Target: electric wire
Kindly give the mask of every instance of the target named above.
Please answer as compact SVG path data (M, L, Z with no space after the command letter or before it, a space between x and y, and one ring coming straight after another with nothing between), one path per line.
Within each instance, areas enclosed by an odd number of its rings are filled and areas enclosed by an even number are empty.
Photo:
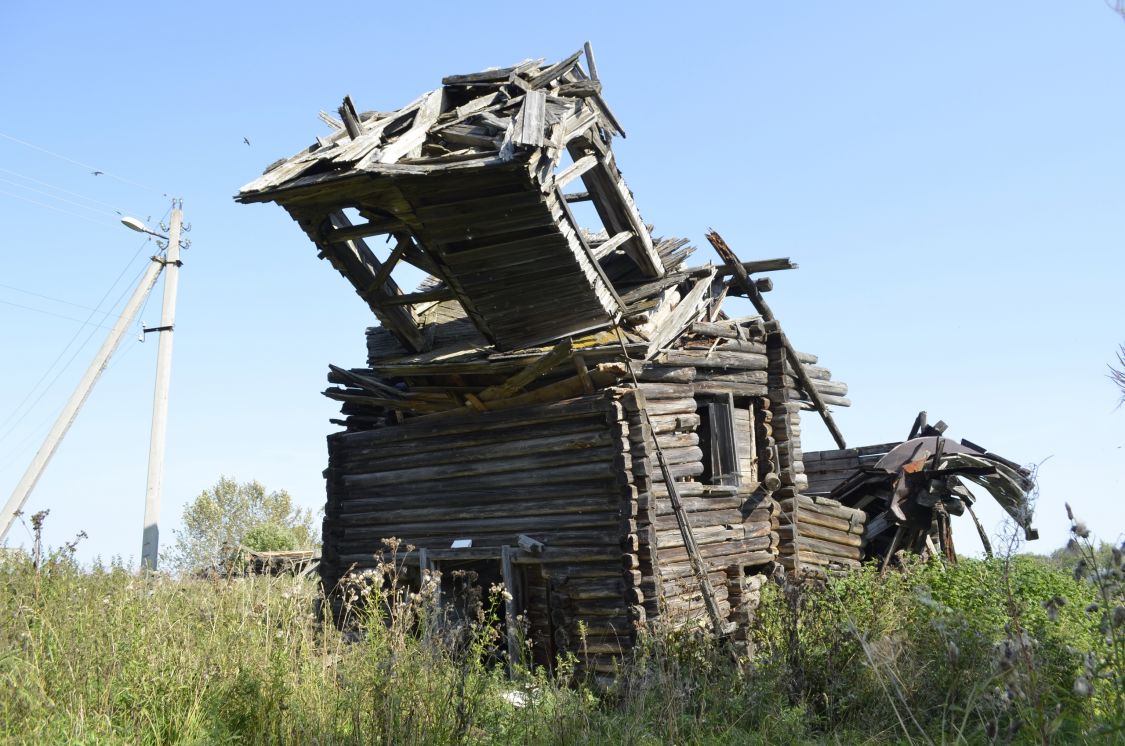
M146 235L134 254L128 261L92 310L85 321L74 333L70 339L34 385L30 388L21 401L0 424L0 443L7 439L18 425L44 396L73 361L74 355L37 396L34 402L19 415L19 413L59 363L97 314L104 313L99 310L152 238ZM89 334L75 354L85 346L96 331L96 327ZM172 210L170 206L161 219L162 222ZM11 421L18 415L18 419Z
M0 436L0 443L7 439L16 429L21 422L28 416L70 366L81 352L89 343L98 329L93 327L89 333L62 367L58 370L50 381L39 393L36 397ZM8 417L9 421L34 393L36 389L51 372L51 370L65 354L69 348L85 329L85 324L79 328L63 350L36 385L32 387L16 410ZM143 270L136 276L138 280Z
M74 196L102 206L119 214L122 212L113 205L81 193L55 185L37 178L32 177L4 168L0 168L0 172L6 173L12 176Z
M0 443L10 436L18 426L34 409L89 343L98 329L92 328L90 332L82 342L74 351L66 362L58 371L47 385L16 420L12 423L5 433L0 434ZM115 307L123 300L124 296L131 288L127 285L111 308ZM142 267L141 271L137 273L131 285L135 285L147 267ZM79 330L80 333L86 326L82 326ZM29 392L26 400L33 392Z
M22 309L65 320L77 322L84 325L88 323L80 319L46 310L24 305L1 299L0 304ZM90 323L91 326L101 329L111 330L113 327L95 323ZM105 314L108 312L96 312Z
M98 220L86 215L81 214L77 214L70 210L38 201L25 196L0 190L0 194L7 196L14 197L39 206L59 212L63 213L69 216L87 221L103 227L109 225L106 221Z
M99 214L120 214L115 210L107 210L103 208L89 205L39 189L0 176L0 181L14 187L45 196L51 199L66 203Z
M8 458L0 461L0 472L13 464L26 459L25 457L34 450L34 444L42 442L57 416L53 417L38 428L28 433L14 444L5 449L9 454ZM90 334L76 350L71 357L18 420L12 424L8 431L0 436L0 442L8 437L25 417L30 413L51 388L61 375L66 371L77 356L93 337L95 330L91 330ZM110 308L120 305L127 292L137 284L147 268L146 264L134 277L132 282L128 283ZM120 347L113 354L103 370L107 370L125 354ZM66 347L52 366L65 354ZM51 372L49 367L40 382ZM126 352L138 345L134 344L126 348ZM151 294L145 297L146 304ZM106 295L112 291L112 286ZM34 391L34 386L28 396ZM120 274L116 282L120 280Z
M0 288L10 290L35 297L89 311L95 311L99 314L105 315L109 315L110 312L101 310L91 307L51 296L2 283L0 283Z
M55 152L43 147L15 137L0 131L0 136L11 141L46 154L90 171L100 171L101 174L121 182L128 184L168 197L169 195L158 189L114 174Z

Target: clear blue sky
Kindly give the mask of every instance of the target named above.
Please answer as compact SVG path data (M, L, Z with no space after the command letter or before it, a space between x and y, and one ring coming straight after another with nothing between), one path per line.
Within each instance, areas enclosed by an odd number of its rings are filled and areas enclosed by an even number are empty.
M101 328L41 398L37 384L94 306L123 269L132 281L150 249L117 223L113 209L158 222L172 195L182 196L193 242L182 273L175 345L162 539L168 544L184 503L225 474L290 490L304 506L322 505L326 433L337 406L321 396L328 364L363 365L368 310L277 206L238 206L230 197L277 158L291 155L326 131L315 115L351 94L361 109L394 109L439 84L441 76L537 57L561 58L591 39L609 102L630 136L615 148L643 215L661 234L688 236L698 244L712 225L747 259L791 255L802 269L777 275L771 302L798 347L816 353L850 389L854 407L837 415L850 444L902 439L919 408L951 424L950 431L1023 463L1042 462L1039 552L1065 542L1067 499L1105 540L1125 533L1125 415L1105 371L1125 333L1122 238L1125 233L1125 24L1099 1L1025 2L711 3L572 6L565 12L432 3L317 6L308 3L6 4L0 13L5 36L0 59L0 385L0 500L11 490L100 340ZM139 554L156 343L132 334L39 484L27 510L51 509L46 538L56 546L84 528L83 557ZM826 431L809 418L805 448L830 447ZM979 545L968 521L957 521L957 544L967 552ZM8 139L16 138L106 172L102 174ZM155 326L159 303L154 297L143 320ZM1001 511L985 506L983 518L994 526ZM11 543L26 543L28 533L17 525Z

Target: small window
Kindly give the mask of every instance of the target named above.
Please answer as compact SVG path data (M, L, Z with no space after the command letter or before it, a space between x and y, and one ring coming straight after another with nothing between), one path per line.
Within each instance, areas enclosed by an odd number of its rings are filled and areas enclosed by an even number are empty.
M741 480L734 426L734 408L733 397L729 394L697 396L697 410L701 419L699 430L699 444L703 454L703 462L704 470L701 478L704 484L716 485L739 486Z

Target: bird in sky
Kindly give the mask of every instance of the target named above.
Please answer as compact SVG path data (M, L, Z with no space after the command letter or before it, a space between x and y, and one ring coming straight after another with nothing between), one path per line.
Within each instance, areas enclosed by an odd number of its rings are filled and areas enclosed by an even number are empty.
M95 170L91 172L91 174L96 176L105 174L104 173L104 172L100 170Z
M244 137L243 139L244 143L248 146L250 146L250 140L249 142L248 138Z

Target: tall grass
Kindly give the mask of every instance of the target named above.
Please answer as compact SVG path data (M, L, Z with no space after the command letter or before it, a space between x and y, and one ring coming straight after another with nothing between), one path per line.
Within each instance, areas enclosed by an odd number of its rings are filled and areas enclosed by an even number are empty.
M1120 680L1120 585L1107 588L1033 557L1016 557L1012 562L964 560L955 566L917 563L885 576L870 568L824 582L766 586L750 655L735 661L728 649L688 630L650 634L609 690L587 683L564 661L555 679L506 663L494 624L498 598L485 596L479 614L461 620L459 629L435 623L431 590L398 586L395 568L355 579L342 593L352 602L345 631L317 622L318 587L313 581L284 576L205 580L141 576L114 565L80 568L65 549L39 558L13 553L0 562L0 741L7 743L299 743L303 744L444 743L1023 743L1123 742Z

